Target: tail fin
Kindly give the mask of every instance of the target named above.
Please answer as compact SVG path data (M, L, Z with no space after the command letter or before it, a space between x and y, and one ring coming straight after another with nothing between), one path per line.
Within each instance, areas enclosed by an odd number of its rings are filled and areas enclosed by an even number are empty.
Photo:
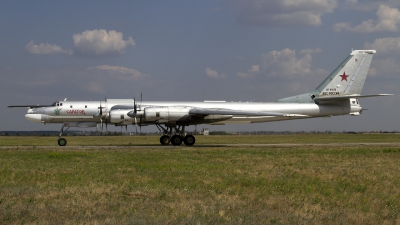
M315 90L311 92L300 95L279 99L278 102L289 102L306 103L313 102L315 98L339 96L360 95L365 82L366 77L372 60L373 56L376 52L375 50L354 50Z

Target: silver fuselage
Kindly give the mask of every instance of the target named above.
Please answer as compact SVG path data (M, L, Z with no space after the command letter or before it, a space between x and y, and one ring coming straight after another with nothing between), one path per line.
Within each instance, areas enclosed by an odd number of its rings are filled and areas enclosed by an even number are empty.
M175 102L147 101L140 103L136 103L138 107L138 111L144 111L143 109L152 107L159 108L167 107L172 108L197 108L218 109L241 110L260 112L264 111L282 113L288 114L288 116L253 116L235 115L225 120L215 121L193 120L186 123L187 125L198 124L244 124L296 119L333 116L350 114L357 115L363 110L356 99L349 99L345 101L328 104L304 103L287 103L273 102L267 103L245 102ZM95 123L106 123L118 125L127 125L135 123L135 118L126 116L127 112L133 110L134 106L134 99L109 99L106 101L63 101L57 102L57 105L38 108L29 109L25 116L27 120L44 123L88 122ZM153 124L157 123L162 124L167 122L161 120L157 121L147 121L143 120L141 124ZM118 106L123 106L128 109L122 110L118 109ZM100 105L102 108L102 117L98 116L100 112ZM114 119L110 119L110 112Z

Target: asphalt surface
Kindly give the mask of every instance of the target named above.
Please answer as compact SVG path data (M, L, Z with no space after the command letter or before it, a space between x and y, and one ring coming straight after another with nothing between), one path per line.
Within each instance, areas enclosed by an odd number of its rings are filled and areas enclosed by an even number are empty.
M69 145L65 146L56 146L58 145L50 146L0 146L0 149L12 149L16 148L25 149L33 149L37 148L46 149L54 148L67 149L105 149L116 148L120 149L135 148L169 148L192 147L250 147L285 147L308 146L321 146L321 147L325 146L329 147L330 146L386 146L400 146L400 142L390 142L388 143L308 143L302 144L298 143L294 144L285 143L281 144L196 144L193 146L186 146L183 144L180 146L166 145L164 146L159 144L157 145L141 145L137 146L133 145L129 146L73 146Z

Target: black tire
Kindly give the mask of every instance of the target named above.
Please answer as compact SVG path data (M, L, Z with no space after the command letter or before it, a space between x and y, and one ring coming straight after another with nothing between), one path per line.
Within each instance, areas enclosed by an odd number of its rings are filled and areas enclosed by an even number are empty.
M169 136L165 135L164 135L160 137L160 143L163 145L168 145L170 143L170 139Z
M182 140L181 136L177 135L173 135L170 140L173 145L178 146L182 144Z
M193 146L195 143L195 137L192 135L186 135L183 140L184 144L187 146Z
M67 140L64 138L59 138L58 141L58 145L61 146L65 146L67 144Z

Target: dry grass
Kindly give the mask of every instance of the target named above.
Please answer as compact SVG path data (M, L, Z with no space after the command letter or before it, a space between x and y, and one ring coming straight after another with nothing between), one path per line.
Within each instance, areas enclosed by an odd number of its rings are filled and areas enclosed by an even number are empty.
M16 149L0 150L0 224L160 224L327 224L395 224L400 222L400 170L399 165L400 147L317 147L303 146L305 147L211 148L201 147L125 149L92 150L88 149L74 150L57 148L53 150L36 148L32 150Z

